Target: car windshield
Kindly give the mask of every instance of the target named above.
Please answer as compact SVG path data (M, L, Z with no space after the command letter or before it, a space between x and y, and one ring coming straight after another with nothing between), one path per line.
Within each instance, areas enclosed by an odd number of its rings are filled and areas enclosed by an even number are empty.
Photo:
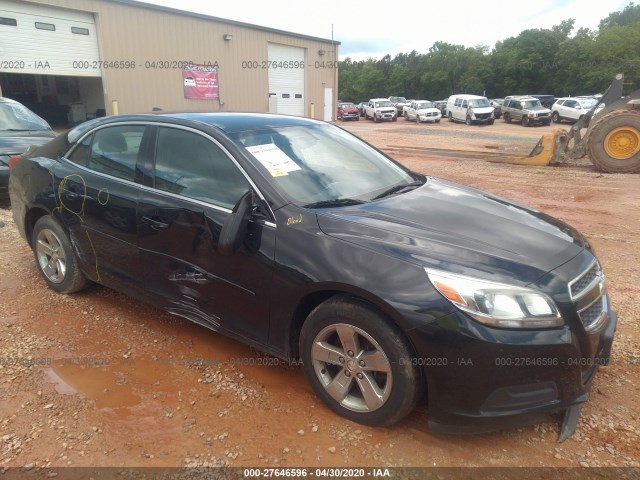
M15 102L3 102L0 102L0 131L49 131L50 128L47 122L19 103Z
M353 135L336 127L327 125L281 127L239 132L232 135L233 139L248 151L253 156L256 164L265 169L268 173L294 203L303 206L341 200L348 200L357 203L371 201L377 196L393 187L413 183L416 179L411 174Z
M583 100L579 102L585 110L586 109L591 109L597 102L597 100Z
M343 109L353 109L357 107L353 104L342 104L341 107Z
M486 98L482 98L480 99L470 99L469 102L469 106L472 107L489 107L491 106L489 102Z
M398 103L406 103L407 101L405 97L396 97L396 98L395 102Z
M431 102L421 102L417 104L417 108L420 109L434 108L434 104Z
M388 101L381 101L375 102L375 107L388 107L393 106L391 102L387 100Z
M529 100L527 101L523 101L522 103L523 109L539 109L543 108L539 100Z

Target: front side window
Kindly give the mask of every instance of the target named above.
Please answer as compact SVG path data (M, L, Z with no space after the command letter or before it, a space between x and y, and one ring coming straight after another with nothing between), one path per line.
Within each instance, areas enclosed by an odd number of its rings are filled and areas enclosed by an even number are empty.
M214 204L231 209L245 193L251 189L247 180L235 164L221 148L208 138L193 132L175 128L161 127L158 131L155 159L155 170L154 185L157 189Z
M134 181L138 156L145 128L143 125L122 125L102 128L84 138L80 143L75 146L68 159L76 164L81 165L94 171L106 174L129 181Z

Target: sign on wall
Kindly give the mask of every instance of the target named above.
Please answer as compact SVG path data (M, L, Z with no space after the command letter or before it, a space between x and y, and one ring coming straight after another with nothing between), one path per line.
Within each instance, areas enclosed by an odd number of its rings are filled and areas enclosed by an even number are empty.
M189 64L183 67L183 77L184 98L189 99L203 99L208 100L215 99L219 99L218 70L217 66Z

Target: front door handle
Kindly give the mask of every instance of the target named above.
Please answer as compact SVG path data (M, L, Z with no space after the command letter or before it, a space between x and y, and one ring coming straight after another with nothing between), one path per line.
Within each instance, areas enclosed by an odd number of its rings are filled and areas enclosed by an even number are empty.
M169 224L159 221L149 217L143 216L142 218L143 222L151 226L151 228L158 231L167 229L169 226Z

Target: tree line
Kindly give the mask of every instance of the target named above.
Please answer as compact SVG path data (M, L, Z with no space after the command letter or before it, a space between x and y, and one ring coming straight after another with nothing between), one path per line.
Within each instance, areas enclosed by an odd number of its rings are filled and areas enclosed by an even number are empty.
M514 94L548 94L558 96L570 96L603 93L616 73L625 73L625 93L640 89L640 6L631 2L621 11L614 12L600 22L597 30L581 28L571 36L575 23L573 19L564 20L550 29L529 29L497 43L493 49L486 46L466 47L439 41L434 43L424 55L414 50L407 54L401 53L392 58L389 54L379 60L353 61L349 58L339 62L339 99L358 102L378 97L399 96L440 100L456 93L482 94L490 98L498 98Z

